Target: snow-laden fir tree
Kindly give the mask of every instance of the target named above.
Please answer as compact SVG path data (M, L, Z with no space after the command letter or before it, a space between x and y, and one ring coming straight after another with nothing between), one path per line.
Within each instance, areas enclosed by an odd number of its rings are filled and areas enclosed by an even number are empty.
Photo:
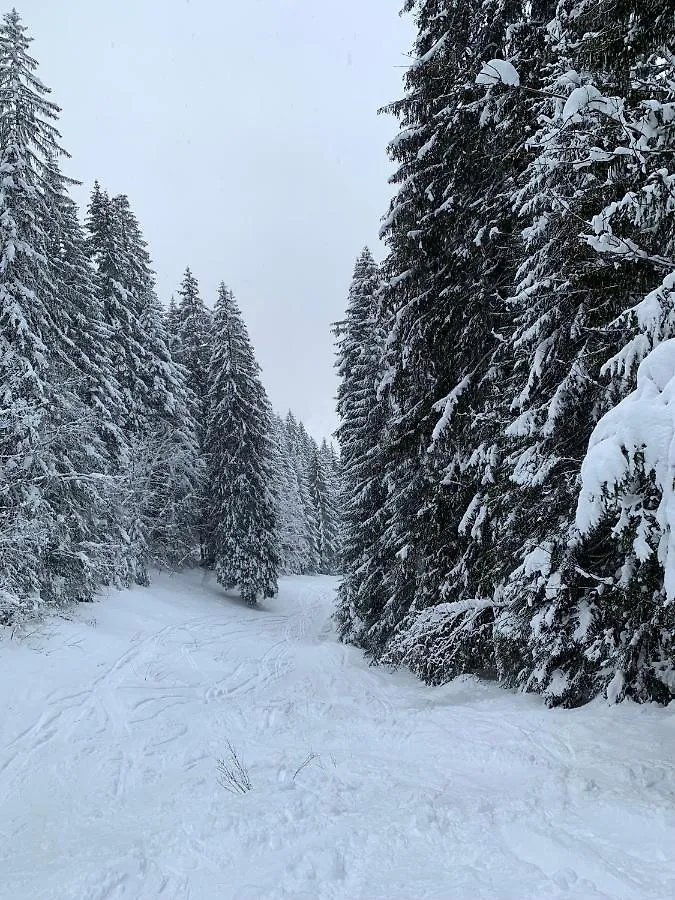
M226 588L237 587L246 603L255 604L259 597L271 597L276 594L279 559L274 498L274 440L271 408L260 379L259 369L241 313L231 291L221 284L213 318L212 337L213 350L208 373L208 416L205 441L208 493L207 536L208 558L215 568L217 579Z
M675 662L672 610L664 578L669 530L664 515L672 484L662 476L664 445L661 431L656 454L652 428L659 416L649 391L668 396L667 352L648 359L638 378L638 392L615 409L610 409L631 388L637 367L653 346L675 334L673 275L675 268L674 170L675 70L672 52L675 9L657 2L586 3L563 0L550 27L556 56L542 127L535 137L538 152L523 194L527 216L534 216L528 235L528 254L522 267L516 347L521 384L514 407L520 415L511 428L518 450L513 452L514 472L522 485L519 535L529 518L528 535L514 555L526 559L505 584L510 607L503 632L527 644L520 682L543 691L552 703L577 704L606 689L610 698L672 699ZM575 528L574 516L580 470L585 487ZM605 416L593 433L589 456L585 452L592 429L604 411Z
M341 487L341 465L339 455L334 444L323 438L318 448L318 454L327 488L329 506L332 510L332 519L330 527L336 537L332 540L331 561L332 574L342 573L342 541L344 530L344 520L343 499Z
M174 359L178 360L180 353L180 333L179 310L178 305L173 294L172 294L165 320L169 348Z
M301 496L306 507L306 514L313 554L313 568L309 571L330 574L338 570L340 549L340 502L335 474L335 461L327 447L323 457L315 439L309 434L301 421L295 422L290 412L287 424L299 479L302 483Z
M183 368L187 374L187 382L195 401L194 413L197 425L197 434L200 450L203 454L207 413L207 403L206 399L208 371L211 353L211 313L206 307L201 297L197 280L188 266L185 271L178 293L179 301L169 312L168 323L170 342L173 341L173 357ZM195 509L197 516L201 562L205 562L205 525L206 505L204 495L206 490L203 480L200 486L199 497L195 499Z
M203 423L205 416L205 403L208 368L211 356L210 337L211 317L200 295L198 282L188 266L185 271L178 293L180 299L175 314L176 343L177 347L175 357L188 372L188 384L198 402L198 420Z
M285 421L286 435L289 455L296 477L304 515L304 526L307 545L307 558L304 574L313 574L319 571L320 564L318 546L318 513L310 492L309 468L310 464L309 452L310 448L309 438L302 423L297 421L293 413L289 411Z
M47 249L52 283L59 302L52 312L57 326L53 348L54 376L63 393L60 403L52 408L55 433L70 437L67 453L62 460L63 477L53 482L54 497L50 501L58 512L60 521L67 524L71 534L76 531L84 551L77 554L66 551L60 565L63 578L67 570L73 582L78 584L77 595L92 596L99 583L119 583L124 580L127 569L119 473L128 461L128 445L120 428L121 398L114 375L108 337L82 230L75 205L66 192L67 181L60 172L56 160L51 160L48 175L49 220L46 225Z
M273 419L275 461L273 466L274 476L274 490L279 552L279 571L283 574L305 574L310 569L310 542L305 514L296 470L293 463L285 423L275 415Z
M368 631L380 616L384 602L383 587L386 563L379 556L382 533L383 507L386 496L385 471L381 468L380 457L384 429L385 407L377 398L377 389L382 376L385 330L380 317L379 289L381 285L380 270L369 249L365 247L356 262L344 320L336 324L334 330L337 346L337 367L340 380L337 397L337 408L340 424L336 433L341 451L341 480L344 521L342 564L345 575L338 592L338 608L336 617L342 638L368 649Z
M128 461L123 473L124 489L122 493L129 545L134 563L130 575L143 584L148 581L148 564L174 563L187 557L194 541L199 507L199 469L194 396L186 384L183 372L172 360L160 307L155 294L154 279L146 243L127 197L122 195L110 199L96 184L88 212L89 250L95 264L98 290L102 299L104 320L109 332L116 376L122 392L123 406L119 423L128 444Z
M316 515L316 544L319 561L318 571L323 574L337 574L340 566L340 522L339 499L336 480L332 468L332 461L327 446L324 454L314 440L310 438L309 461L308 471L310 496Z
M110 536L93 533L105 500L104 451L87 396L105 381L95 350L87 361L73 340L87 341L87 331L74 339L70 330L90 301L96 319L96 298L92 297L76 224L66 204L64 183L55 163L62 152L54 123L59 109L46 98L49 92L36 75L37 62L27 53L31 41L15 10L5 16L0 29L0 340L2 347L0 354L0 452L2 456L0 534L3 564L0 580L0 619L38 608L43 601L64 602L74 599L90 599L96 585L107 576L96 560L99 538L102 546ZM95 340L95 322L89 335Z
M382 229L390 251L384 265L383 311L388 321L384 374L380 395L386 407L386 426L380 451L388 488L379 556L388 561L383 611L370 630L372 650L389 662L406 663L428 681L442 681L462 671L495 671L493 643L494 603L489 569L484 564L494 533L491 490L497 465L505 360L501 354L509 319L504 305L512 282L517 241L510 193L514 175L525 166L523 133L530 123L530 115L507 90L486 92L475 78L495 53L520 52L520 44L531 40L524 21L533 5L491 0L421 0L405 5L415 15L419 31L403 99L389 107L401 122L401 131L389 149L398 169L392 181L400 186Z

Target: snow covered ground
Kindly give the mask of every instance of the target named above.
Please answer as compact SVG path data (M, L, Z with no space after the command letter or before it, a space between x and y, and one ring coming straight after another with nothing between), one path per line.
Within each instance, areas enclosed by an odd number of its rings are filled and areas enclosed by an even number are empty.
M157 579L152 588L111 594L101 603L76 609L72 621L55 617L27 637L0 640L0 679L3 695L0 729L0 897L4 900L253 900L295 898L491 900L594 900L600 898L671 900L675 895L675 715L671 708L593 705L576 711L546 711L537 698L520 696L469 680L430 690L406 674L370 668L357 651L337 644L330 623L334 579L285 578L278 599L251 610L198 573ZM249 768L253 789L242 796L230 795L217 784L217 759L225 755L229 739Z

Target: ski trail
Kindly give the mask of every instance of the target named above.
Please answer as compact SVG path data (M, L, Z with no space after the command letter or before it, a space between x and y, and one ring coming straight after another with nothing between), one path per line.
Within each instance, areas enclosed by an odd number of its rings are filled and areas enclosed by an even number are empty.
M76 622L58 624L64 638L45 654L0 642L0 674L11 698L0 728L0 889L0 900L285 900L289 898L363 900L667 900L675 895L675 772L669 750L675 741L673 712L628 706L613 710L597 705L570 712L544 710L536 698L517 696L469 679L431 691L405 673L370 667L358 651L337 643L330 622L335 579L284 579L279 597L252 610L194 573L172 578L161 576L153 588L109 595L97 608L97 628ZM217 782L217 759L226 758L229 740L249 770L254 790L240 797L226 793Z

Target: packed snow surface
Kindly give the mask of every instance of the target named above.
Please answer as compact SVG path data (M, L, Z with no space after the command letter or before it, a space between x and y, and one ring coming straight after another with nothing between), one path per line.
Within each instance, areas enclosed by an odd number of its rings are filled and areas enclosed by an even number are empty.
M0 897L4 900L246 900L318 898L442 900L594 900L616 898L667 900L675 896L675 717L672 709L596 703L576 711L547 711L538 698L513 694L469 679L431 690L408 675L370 667L357 650L338 644L330 624L335 579L285 578L278 598L252 610L197 572L158 579L151 588L111 594L94 606L79 606L70 619L55 617L31 632L0 640L0 678L4 692L0 739ZM229 740L249 770L252 791L231 795L218 784L217 759L226 756Z

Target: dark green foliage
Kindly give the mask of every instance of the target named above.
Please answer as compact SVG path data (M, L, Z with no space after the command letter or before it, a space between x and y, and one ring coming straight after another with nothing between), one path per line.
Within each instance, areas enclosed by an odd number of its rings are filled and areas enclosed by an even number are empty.
M273 597L277 590L277 570L279 563L274 502L274 491L272 414L245 325L232 293L221 283L213 320L213 350L208 373L208 417L205 440L209 503L207 519L207 551L209 561L214 565L218 581L226 588L238 587L245 602L255 604L259 597Z

